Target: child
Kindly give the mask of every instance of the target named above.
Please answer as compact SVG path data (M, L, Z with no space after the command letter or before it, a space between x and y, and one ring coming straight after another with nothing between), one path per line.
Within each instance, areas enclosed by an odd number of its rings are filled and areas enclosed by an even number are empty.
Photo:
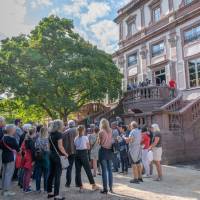
M35 128L33 127L31 128L30 129L28 134L27 134L25 139L22 145L22 152L23 156L22 161L22 166L24 170L23 181L23 190L26 194L27 193L31 192L31 188L29 186L32 174L32 167L34 162L34 158L35 146L33 138L34 138L35 134Z

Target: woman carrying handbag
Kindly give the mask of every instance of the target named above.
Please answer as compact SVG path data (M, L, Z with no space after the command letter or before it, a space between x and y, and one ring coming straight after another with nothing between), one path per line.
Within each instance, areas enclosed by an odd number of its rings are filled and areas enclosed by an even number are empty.
M47 190L48 194L48 198L53 198L54 196L54 200L63 200L66 198L59 195L60 186L60 182L61 178L62 170L61 156L65 156L66 160L68 156L68 155L65 151L63 146L63 142L62 140L63 136L62 134L64 129L64 125L63 121L59 120L54 120L51 126L51 131L49 136L50 152L50 170L48 179ZM52 188L53 182L54 180L54 192L53 194Z

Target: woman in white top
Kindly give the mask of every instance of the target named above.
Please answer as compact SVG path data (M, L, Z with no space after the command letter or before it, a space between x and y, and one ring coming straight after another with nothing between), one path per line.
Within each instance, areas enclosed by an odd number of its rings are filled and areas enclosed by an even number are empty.
M76 149L75 163L76 171L76 177L75 179L77 187L79 187L81 192L83 190L83 186L81 176L81 168L83 167L86 173L93 190L97 190L99 189L96 185L93 177L92 174L90 167L88 155L88 151L90 147L88 137L84 135L85 130L84 126L79 126L77 130L78 130L78 135L75 139L74 142Z

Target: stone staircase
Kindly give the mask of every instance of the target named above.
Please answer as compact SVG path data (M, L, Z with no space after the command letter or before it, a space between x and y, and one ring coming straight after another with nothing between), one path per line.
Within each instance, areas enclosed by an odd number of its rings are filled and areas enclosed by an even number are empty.
M120 116L127 125L132 121L137 121L140 127L145 125L149 127L151 124L156 123L160 126L163 137L163 162L167 164L193 160L198 160L200 156L200 96L195 99L189 100L186 98L184 98L184 93L179 91L174 99L169 99L169 91L168 87L155 87L140 88L130 91L126 92L123 97L119 102L118 106L98 116L99 121L102 118L106 118L110 121L115 121L116 116Z

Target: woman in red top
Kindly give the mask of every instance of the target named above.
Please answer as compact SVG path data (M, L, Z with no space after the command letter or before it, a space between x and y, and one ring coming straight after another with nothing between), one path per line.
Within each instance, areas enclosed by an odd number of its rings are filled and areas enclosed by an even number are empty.
M142 130L142 140L141 145L143 149L142 150L142 161L145 171L147 177L150 177L150 165L148 157L148 150L150 146L150 139L147 128L145 127L143 127Z
M33 140L33 138L35 135L36 130L34 127L30 129L28 134L27 134L25 139L23 143L22 144L22 148L21 146L23 156L22 157L22 166L24 170L23 183L23 190L26 194L27 193L31 192L31 189L29 187L30 182L32 173L32 168L34 160L35 144Z

